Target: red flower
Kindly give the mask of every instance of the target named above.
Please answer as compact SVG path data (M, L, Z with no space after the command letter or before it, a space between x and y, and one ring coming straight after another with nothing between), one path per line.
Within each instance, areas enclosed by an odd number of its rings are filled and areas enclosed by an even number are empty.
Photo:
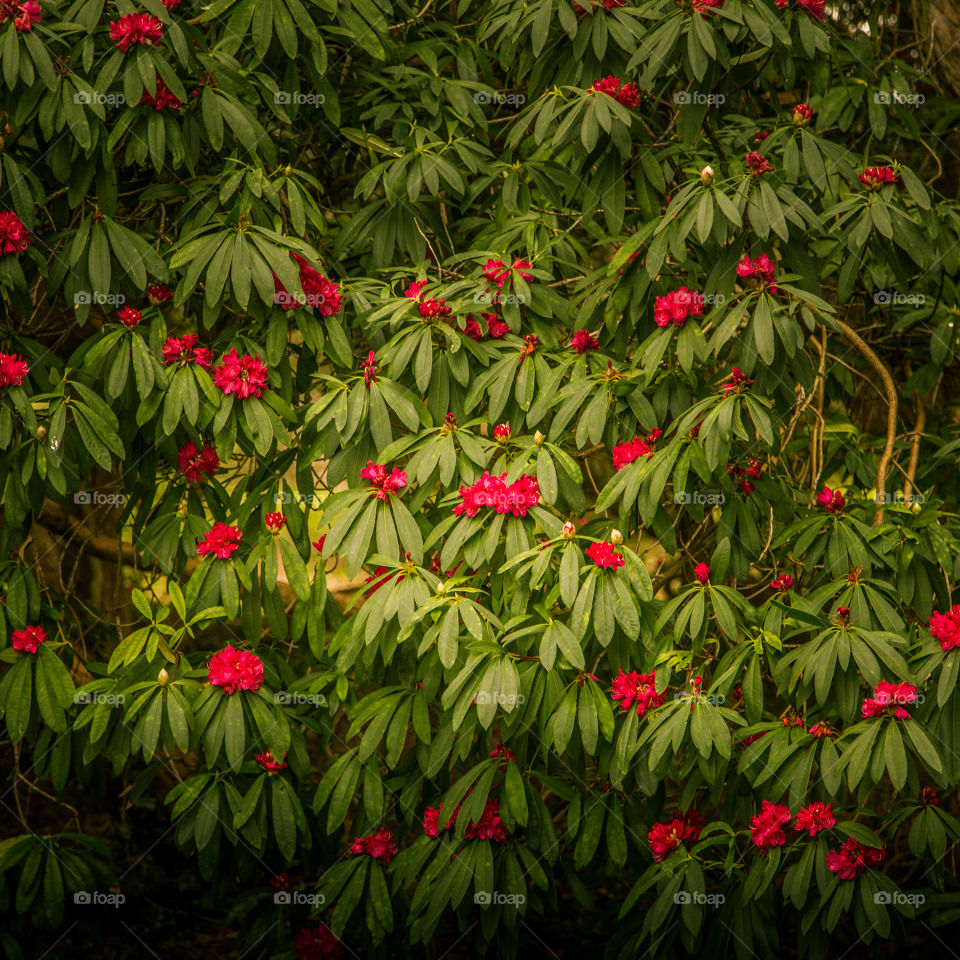
M498 340L502 339L506 334L512 332L512 328L504 321L493 314L487 315L488 335L491 339Z
M215 385L227 395L233 394L239 399L245 399L249 397L262 397L267 385L267 365L256 355L252 356L245 354L241 357L234 348L222 357L220 365L213 369L213 378Z
M29 233L20 219L14 211L0 211L0 256L17 255L25 251L30 245Z
M121 323L130 328L134 328L141 322L142 316L140 311L131 307L125 307L118 313L118 318Z
M739 395L746 391L753 384L754 380L747 377L738 367L734 367L728 378L730 382L722 384L721 388L725 396Z
M172 300L173 294L168 286L161 284L156 284L148 287L147 292L148 299L151 305L156 306Z
M338 284L328 280L301 256L290 250L290 255L298 265L300 283L303 290L303 296L290 294L283 285L277 275L273 276L275 288L274 303L286 312L302 306L315 307L322 316L332 316L340 310L342 299Z
M421 281L412 281L404 293L404 296L409 299L419 302L421 290L428 285L428 280L423 280Z
M865 187L868 192L873 192L878 190L887 184L894 184L898 183L898 178L892 168L886 166L867 168L859 174L859 179Z
M664 701L666 692L657 693L655 686L655 673L642 674L636 671L624 672L621 668L611 684L611 699L620 702L621 709L628 711L635 702L637 715L643 718L647 712L660 706Z
M931 635L940 642L942 649L946 651L960 647L960 603L945 613L934 612L929 621L929 627Z
M348 855L368 855L375 860L381 860L387 865L397 852L397 843L388 829L384 828L379 831L360 838L354 838L348 850Z
M768 159L764 157L757 151L753 151L745 155L745 162L748 169L751 174L758 177L765 173L773 169Z
M529 508L537 506L540 501L537 479L531 476L524 475L508 486L505 481L507 474L492 477L486 470L479 480L469 487L461 485L459 492L461 503L454 507L453 513L457 515L476 516L481 507L493 507L496 513L511 513L516 517L525 517Z
M504 423L496 426L493 431L494 439L500 442L505 443L510 440L512 433L512 429L508 423Z
M521 354L520 363L522 363L526 358L534 353L539 343L539 337L533 334L529 334L523 336L523 345L521 349Z
M145 87L139 105L143 105L152 106L158 111L168 108L178 110L182 108L182 103L172 92L161 78L157 77L157 81L155 94L151 95Z
M610 568L617 569L624 566L625 562L622 554L614 551L614 545L607 541L600 541L592 544L585 550L586 555L598 566L602 568Z
M265 515L264 521L267 527L270 531L275 533L280 531L286 522L285 516L279 512L270 512Z
M425 810L423 821L424 832L431 838L437 838L440 833L440 829L439 820L442 809L442 802L437 808L429 807ZM451 829L455 826L457 817L459 811L458 807L450 824L445 825L445 829Z
M810 837L816 836L820 832L836 825L836 821L829 803L814 802L800 810L795 819L794 830L799 831L807 831Z
M817 495L816 500L818 505L825 508L832 514L836 515L842 513L845 506L845 500L839 490L835 491L825 485Z
M476 342L480 342L483 336L483 332L479 322L469 314L466 318L463 334Z
M810 16L819 20L823 20L824 16L825 0L798 0L798 6Z
M863 718L869 718L893 714L900 720L909 720L911 716L904 705L916 703L918 698L916 689L912 684L905 682L894 684L884 681L880 681L875 688L873 697L864 699L862 707L862 714Z
M760 813L752 818L752 825L750 830L751 838L762 854L767 855L770 849L777 846L783 846L786 842L786 837L782 827L793 818L788 807L764 800L761 805Z
M367 466L360 473L361 478L369 480L376 489L372 495L385 502L390 495L394 495L407 485L407 474L397 468L393 468L392 472L388 475L386 466L380 465L375 465L372 461L368 461Z
M702 562L695 567L695 577L701 584L705 585L708 583L710 575L710 566Z
M466 827L464 835L466 840L480 839L501 842L507 838L508 832L499 814L499 801L494 798L488 798L483 812L479 820L475 822L471 821Z
M746 747L765 736L770 731L762 731L755 734L742 738L739 742L740 746Z
M190 440L178 453L178 472L185 476L188 482L196 483L201 481L203 474L213 475L220 466L220 462L214 446L204 445L202 452L198 451L197 445Z
M209 372L213 360L212 351L207 348L196 346L198 339L197 334L187 334L180 338L168 337L162 348L164 366L176 363L184 364L194 362Z
M163 5L168 11L172 11L180 5L181 0L162 0Z
M230 644L221 651L212 655L208 669L208 680L211 685L221 687L226 694L231 695L240 690L257 691L263 683L264 675L263 662L253 653L236 649Z
M939 800L935 791L932 787L925 785L919 790L918 798L921 804L935 806L939 805Z
M255 755L255 760L271 775L275 774L288 766L283 758L279 761L275 760L268 749L262 753Z
M320 923L315 928L303 928L294 940L294 948L296 955L296 960L339 960L343 955L343 945L324 924Z
M632 441L628 441L615 445L612 451L612 463L617 471L637 459L644 456L652 456L656 443L662 434L661 429L657 428L648 434L646 438L642 440L635 436Z
M793 114L793 124L798 127L804 127L808 125L813 116L813 112L810 106L806 104L799 104L794 107Z
M490 759L502 759L504 762L500 764L499 770L506 771L508 762L516 762L516 758L505 746L501 741L489 754Z
M770 587L772 589L779 593L786 592L792 589L794 585L794 578L789 574L782 574L771 582Z
M600 347L598 342L587 330L583 329L574 332L571 339L570 345L577 353L582 355L589 350L596 350Z
M626 5L625 0L602 0L602 5L605 11L607 12L616 7L621 7ZM574 11L578 17L582 16L587 10L574 0L572 6ZM601 5L601 0L590 0L590 8L591 12Z
M13 631L11 635L11 646L16 651L32 654L36 654L38 650L39 645L45 642L47 638L44 630L41 626L27 626L21 630Z
M809 728L808 733L816 739L821 740L836 737L836 732L828 722L821 721Z
M312 546L322 553L325 541L326 535L325 533L318 541L313 541Z
M36 0L0 0L0 24L12 18L16 32L31 32L33 24L41 20L41 10Z
M294 890L296 886L296 880L292 875L285 873L281 873L271 878L269 882L271 887L278 892L290 892Z
M672 850L676 849L681 843L696 843L706 822L696 811L691 810L674 818L668 822L655 824L648 833L648 839L654 862L662 862Z
M197 543L197 552L202 555L211 554L220 559L227 559L236 551L242 536L239 528L218 521L203 539Z
M772 294L777 294L777 287L773 282L775 274L775 262L768 254L764 253L754 259L746 255L739 261L736 271L739 278L750 280L752 284L760 289L766 289Z
M138 13L125 15L118 20L110 24L110 37L118 50L127 51L131 45L140 44L159 45L163 35L163 25L158 19L148 14Z
M501 259L488 259L481 271L482 275L489 281L497 286L498 290L502 289L507 280L510 279L512 284L514 272L518 272L521 278L528 283L533 279L532 274L526 271L533 266L526 259L515 258L510 267L506 266ZM496 296L493 302L498 302Z
M678 327L682 327L689 316L698 316L702 314L704 302L701 294L682 286L677 290L671 292L664 296L657 297L655 301L654 318L657 327L667 327L671 322Z
M363 371L365 386L368 391L371 384L377 382L376 369L376 360L374 350L369 350L366 361L362 361L360 365Z
M589 90L593 93L604 93L613 98L626 107L632 108L638 105L640 101L640 93L635 83L630 82L621 87L620 78L615 76L609 76L600 80L594 81Z
M838 874L840 880L852 880L860 873L865 872L868 867L877 865L886 858L886 849L885 844L878 848L864 846L853 838L849 838L838 850L829 850L825 857L828 869Z
M11 386L22 387L25 377L29 374L30 368L28 363L18 354L8 354L0 353L0 388L7 388Z
M365 583L373 583L369 590L365 591L365 597L370 597L379 589L395 577L397 582L403 579L403 573L395 571L388 576L384 576L388 571L386 567L380 565L375 568L373 574L365 579Z

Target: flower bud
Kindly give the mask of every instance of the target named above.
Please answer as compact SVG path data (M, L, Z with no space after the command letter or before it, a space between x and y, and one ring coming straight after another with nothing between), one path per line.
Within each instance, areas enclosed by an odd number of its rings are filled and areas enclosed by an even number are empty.
M804 127L808 125L812 117L813 111L807 104L799 104L794 108L793 115L793 124L798 127Z
M544 443L546 438L538 429L534 436L534 442L536 446L541 447Z
M615 546L619 546L623 541L623 536L621 532L617 529L613 529L610 534L610 542Z
M440 581L437 586L435 591L437 596L444 596L446 593L447 586L444 581Z
M566 521L563 526L562 533L563 538L567 540L571 540L575 538L576 534L576 526L570 521Z
M35 436L38 441L42 442L46 439L47 435L47 428L42 425L37 427Z
M165 668L161 668L158 674L157 678L157 682L162 686L166 686L169 681L169 674Z
M714 180L714 169L708 165L701 170L700 177L701 183L705 186L710 186Z
M922 509L921 503L915 501L911 506L911 511L915 514L919 514Z

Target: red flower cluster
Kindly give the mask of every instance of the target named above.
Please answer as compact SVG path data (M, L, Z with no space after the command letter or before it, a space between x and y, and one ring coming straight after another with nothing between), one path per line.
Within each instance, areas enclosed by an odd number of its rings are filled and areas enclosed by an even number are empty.
M368 855L375 860L382 860L384 864L388 864L397 852L397 845L395 839L388 829L383 828L377 832L361 838L356 838L352 841L348 850L348 855Z
M868 867L876 866L886 858L886 849L885 844L878 848L864 846L853 838L849 838L838 850L829 850L825 858L829 870L838 874L840 880L853 880L857 875L866 871Z
M294 940L294 948L296 955L296 960L339 960L343 955L343 945L334 935L331 930L322 923L313 928L303 928Z
M911 718L910 714L903 705L917 703L917 690L912 684L905 682L894 684L884 681L880 681L875 688L872 698L865 698L862 707L862 717L869 718L894 714L898 720L906 720Z
M891 167L885 166L867 168L859 174L859 179L865 187L868 192L873 192L880 189L885 185L898 183L898 178Z
M427 285L428 281L412 281L404 294L407 299L412 300L418 304L418 311L421 317L428 320L438 317L444 319L452 315L452 309L446 306L444 298L432 298L422 299L421 292ZM476 331L472 330L469 323L466 335L478 340L480 333L478 324L474 321ZM474 336L474 331L479 335Z
M287 763L282 759L279 761L275 760L268 749L262 753L255 755L255 760L271 775L275 774L287 767Z
M814 802L800 810L795 819L794 830L799 831L806 831L811 838L819 833L836 825L836 821L829 803Z
M809 728L808 733L816 739L821 740L836 737L836 732L830 724L825 721L821 721Z
M237 549L242 536L238 527L231 526L218 521L207 534L203 540L198 542L197 547L198 554L205 555L210 554L221 559L228 559Z
M483 276L501 290L508 279L513 283L513 275L516 271L525 282L530 282L533 278L532 274L527 272L533 265L524 258L514 258L510 267L506 266L500 258L494 259L490 258L481 270ZM493 302L497 302L496 296Z
M618 7L622 7L626 5L625 0L590 0L590 10L592 11L602 5L605 11L608 12L612 9ZM578 17L582 16L587 10L577 2L573 2L572 5L574 11Z
M824 19L825 0L798 0L798 6L811 17L820 20Z
M666 692L657 693L655 687L655 673L642 674L637 671L624 672L621 668L611 684L611 700L620 701L621 710L628 711L636 702L636 711L639 717L644 717L646 713L660 706L664 701Z
M292 875L285 873L280 873L271 878L269 882L271 887L278 892L292 892L296 887L296 880Z
M653 860L658 863L663 861L672 850L676 849L680 844L689 842L696 843L706 822L696 811L691 810L665 823L656 823L648 833L648 839Z
M697 581L704 585L705 585L709 582L710 572L710 566L702 562L696 566L694 574Z
M12 19L14 23L14 27L17 32L31 32L33 24L41 20L41 9L36 0L0 0L0 25Z
M505 746L502 742L495 747L491 751L489 755L490 759L495 760L502 759L504 762L500 764L499 769L505 771L509 762L517 763L515 756Z
M745 392L753 384L754 380L747 377L738 367L734 367L728 378L729 382L722 384L721 388L725 396L739 395Z
M209 372L213 362L212 351L208 348L196 346L198 339L197 334L187 334L180 338L168 337L162 348L164 366L176 363L184 364L194 362Z
M773 847L783 846L786 842L786 836L782 828L785 824L790 822L792 816L788 807L764 800L761 805L760 813L752 818L752 823L750 831L751 838L762 854L766 856Z
M641 98L640 92L635 83L629 82L622 85L619 77L609 76L600 80L594 81L590 89L594 93L604 93L616 100L622 105L629 108L633 108L639 105Z
M496 426L493 431L493 438L499 442L505 443L510 440L512 433L512 429L508 423L503 423Z
M151 95L145 87L139 105L145 105L153 107L158 111L168 108L178 110L182 108L183 104L172 92L161 78L157 76L157 81L155 94Z
M501 842L507 838L508 833L499 814L499 800L489 797L479 821L470 821L463 834L466 840L480 839ZM424 831L430 838L437 838L440 834L440 816L442 809L442 803L436 808L428 807L425 812L423 821ZM445 825L443 829L453 829L459 816L460 807L458 805L449 824Z
M398 491L407 485L407 474L397 468L393 468L392 472L388 475L386 466L381 465L368 461L367 465L360 473L361 478L369 480L376 489L372 495L385 502L390 495L396 495Z
M45 643L46 639L46 634L44 630L41 626L27 626L21 630L13 631L11 635L11 645L13 650L36 655L39 645Z
M777 288L773 282L775 273L775 261L765 252L758 257L752 258L746 255L739 261L736 270L738 278L749 280L755 285L761 288L766 287L772 295L777 293Z
M586 548L585 553L596 565L602 568L610 568L617 569L625 565L625 561L622 554L614 550L614 546L611 542L605 541L600 541L592 544Z
M706 19L711 9L720 9L724 4L726 0L691 0L691 5L694 10L700 12L701 16Z
M156 306L172 300L173 294L168 286L161 284L157 284L147 287L147 296L151 305Z
M813 112L810 106L806 104L799 104L794 107L792 118L794 125L798 127L804 127L808 125L813 116Z
M17 255L25 251L30 245L29 233L20 219L14 211L0 211L0 256Z
M270 532L279 532L286 522L286 518L281 512L268 512L264 518L265 524Z
M746 478L759 479L762 474L762 465L757 458L750 458L746 467L742 467L738 464L734 463L728 463L726 467L727 472L738 484L741 492L748 495L754 491L755 487L751 480Z
M18 354L8 354L0 353L0 388L6 388L12 386L22 386L25 378L29 373L30 368L28 363Z
M363 372L365 386L368 391L372 383L377 382L376 370L377 364L374 350L369 350L368 355L366 360L361 362L360 366Z
M689 316L698 316L702 314L704 302L701 294L682 286L677 290L671 292L664 296L657 297L655 302L654 317L655 322L658 327L667 327L671 322L678 327L682 327Z
M921 804L935 806L939 805L939 800L935 790L928 785L924 785L919 791L918 798Z
M635 436L633 440L620 443L615 445L612 451L612 459L613 465L618 472L625 466L643 456L652 456L656 443L663 433L658 427L648 434L646 438L642 440Z
M110 37L118 50L127 51L131 45L159 45L163 35L163 25L158 19L148 14L138 13L126 15L110 24Z
M132 307L125 307L118 313L118 318L121 323L129 328L133 328L139 325L142 319L142 315L140 311Z
M754 176L758 177L767 172L771 171L773 168L769 160L756 151L745 154L745 162L749 172Z
M213 383L227 395L233 394L239 399L245 399L249 397L262 397L267 385L267 367L257 354L253 356L246 354L239 356L235 347L222 357L219 365L213 369Z
M273 275L275 288L274 303L286 312L302 306L315 307L322 316L332 316L340 310L342 299L338 284L329 280L313 267L301 256L291 250L290 255L298 265L300 282L303 290L303 297L292 295L285 288L276 274Z
M201 452L193 441L189 441L178 453L178 472L185 476L188 482L196 483L201 481L203 474L213 475L220 466L220 462L215 449L212 445L205 444Z
M777 592L785 592L791 590L794 586L794 578L789 574L783 574L774 579L770 584L770 588Z
M835 491L825 485L821 491L817 494L816 500L818 505L825 508L832 514L841 514L845 506L845 500L839 490Z
M236 649L229 645L211 657L208 670L209 684L221 687L226 694L231 695L240 690L257 691L263 683L264 675L263 662L253 653Z
M946 651L960 647L960 604L954 606L948 611L942 614L935 611L929 620L929 627L931 635L940 642L942 649Z
M574 331L572 336L570 345L577 353L582 355L589 350L597 350L599 347L599 342L585 329Z
M536 477L523 475L511 485L506 483L506 473L495 477L485 471L481 478L469 487L461 485L459 492L462 502L454 507L453 514L475 517L481 507L493 507L496 513L511 513L516 517L525 517L529 508L539 505L540 497Z

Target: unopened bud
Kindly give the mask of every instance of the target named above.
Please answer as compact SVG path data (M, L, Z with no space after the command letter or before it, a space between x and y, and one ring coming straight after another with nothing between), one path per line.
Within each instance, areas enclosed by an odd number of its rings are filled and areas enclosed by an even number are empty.
M610 542L615 546L619 546L623 541L623 536L621 532L617 529L613 529L610 534Z
M539 447L543 445L545 441L545 436L540 432L542 431L537 430L534 435L534 441L535 445Z
M446 582L442 581L437 584L436 590L436 596L445 596L447 587Z
M911 511L915 514L919 514L922 508L920 502L914 502L911 506Z
M46 439L47 435L47 430L45 426L42 425L37 428L35 435L37 440L42 442Z
M289 178L292 175L293 171L292 167L289 164L284 167L284 176Z
M566 521L563 526L562 533L563 538L567 540L572 540L576 535L576 526L570 521Z
M161 668L158 674L157 678L157 682L162 686L168 685L169 679L169 674L165 668Z
M701 182L704 186L708 186L712 184L714 180L714 169L708 165L701 170L700 177Z

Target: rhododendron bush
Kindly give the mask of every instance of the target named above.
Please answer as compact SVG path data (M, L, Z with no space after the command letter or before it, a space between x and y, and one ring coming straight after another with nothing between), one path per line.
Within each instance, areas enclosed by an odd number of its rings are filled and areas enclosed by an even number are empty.
M960 104L937 72L918 7L826 6L817 0L538 0L410 4L367 0L129 0L109 4L0 0L0 824L0 954L14 958L95 955L330 957L578 956L586 942L607 957L872 957L921 940L946 944L960 923L954 846L960 841L960 471L957 161L950 146Z

